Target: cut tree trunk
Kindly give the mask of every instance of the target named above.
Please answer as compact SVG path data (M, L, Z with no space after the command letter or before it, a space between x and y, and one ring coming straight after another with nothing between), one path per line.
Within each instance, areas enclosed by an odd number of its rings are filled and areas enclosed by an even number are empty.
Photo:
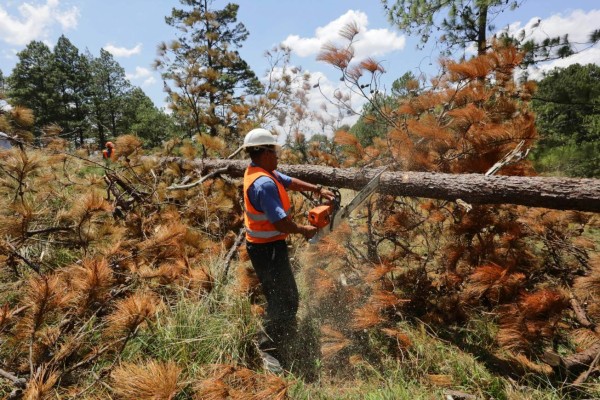
M391 171L382 173L378 192L386 195L429 198L454 201L460 199L468 203L481 204L511 204L565 210L600 212L600 179L574 178L506 176L475 174L452 174L402 171ZM311 183L340 188L359 190L377 173L377 169L336 168L312 165L280 165L277 171ZM245 160L204 159L191 161L172 157L161 159L162 162L179 164L184 169L200 169L205 173L209 170L227 168L227 174L234 177L242 177L249 161Z

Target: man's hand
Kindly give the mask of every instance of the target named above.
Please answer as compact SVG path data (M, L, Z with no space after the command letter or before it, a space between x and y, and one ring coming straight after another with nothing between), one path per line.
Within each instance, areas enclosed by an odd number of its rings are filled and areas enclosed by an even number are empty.
M302 226L302 233L307 240L308 240L314 236L317 232L319 230L315 227L311 225L306 225Z
M286 233L291 233L302 234L307 240L311 238L316 234L318 229L311 225L298 225L288 216L282 220L272 223L278 231Z
M332 201L335 199L335 195L333 192L326 188L321 188L319 194L319 195L327 200Z

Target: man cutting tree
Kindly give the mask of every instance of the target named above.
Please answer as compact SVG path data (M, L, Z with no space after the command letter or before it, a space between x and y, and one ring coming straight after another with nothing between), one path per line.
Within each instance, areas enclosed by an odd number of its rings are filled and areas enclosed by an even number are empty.
M265 368L273 372L281 372L283 368L289 368L290 361L288 357L296 329L296 314L299 302L298 291L289 261L287 245L285 239L290 233L300 233L308 240L317 233L317 228L311 225L298 225L290 218L290 201L286 190L314 192L328 200L334 200L334 194L329 190L277 172L279 146L275 137L266 129L258 128L250 131L245 137L243 147L251 157L251 162L245 172L243 189L244 195L244 218L246 230L246 247L267 301L266 315L264 321L264 333L259 336L259 348Z

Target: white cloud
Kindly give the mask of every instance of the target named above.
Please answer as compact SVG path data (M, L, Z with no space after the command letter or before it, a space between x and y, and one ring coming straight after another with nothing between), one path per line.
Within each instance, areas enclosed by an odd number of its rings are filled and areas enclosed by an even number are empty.
M144 80L141 86L144 87L146 87L154 85L156 82L156 78L152 76Z
M136 54L140 54L142 49L142 45L143 44L139 43L134 47L130 49L123 47L118 47L113 45L109 43L102 48L107 51L116 57L129 57Z
M529 79L535 80L539 80L543 78L545 73L557 68L565 68L573 64L578 63L582 65L593 64L600 65L600 48L592 48L587 50L586 50L568 57L556 60L536 66L528 67Z
M561 37L567 34L570 41L578 52L572 56L539 64L528 68L529 79L541 79L544 73L549 71L557 67L563 68L576 63L584 65L590 63L600 65L600 50L597 45L590 48L584 48L582 44L588 41L589 34L594 30L598 28L598 22L600 19L600 10L591 10L586 12L581 10L576 10L567 15L559 14L554 15L546 19L542 19L537 17L531 18L523 27L520 21L509 26L508 32L513 35L517 35L524 34L524 39L539 42L545 39L559 36Z
M128 73L126 74L126 78L130 80L145 78L152 76L152 71L151 71L147 68L137 66L134 73Z
M131 81L138 80L143 80L140 86L145 87L150 86L156 83L156 79L152 71L147 68L137 66L134 73L126 73L126 78Z
M600 10L591 10L587 11L579 10L574 10L570 15L556 14L546 19L541 19L538 17L533 17L522 27L520 21L513 24L509 27L510 32L514 34L518 32L524 31L527 39L532 39L536 41L540 41L544 39L568 34L570 42L586 42L590 33L594 30L598 28L598 22L600 19ZM539 20L539 25L537 26Z
M303 57L315 55L319 52L324 44L340 42L340 37L339 32L349 23L355 22L359 28L360 32L356 37L354 46L355 52L355 58L360 60L372 56L380 56L395 50L400 50L404 48L406 40L404 36L399 36L394 32L387 29L368 29L368 17L364 12L352 10L348 10L346 13L335 20L322 27L318 27L315 31L315 36L310 38L303 38L296 35L290 35L281 43L290 47L298 56Z
M45 4L41 5L35 5L28 3L24 3L18 6L18 11L20 16L11 15L6 9L0 6L0 38L4 41L12 45L24 45L33 40L42 40L48 38L53 27L58 24L63 31L66 31L77 27L79 15L79 9L75 6L68 9L63 9L60 5L60 0L47 0Z

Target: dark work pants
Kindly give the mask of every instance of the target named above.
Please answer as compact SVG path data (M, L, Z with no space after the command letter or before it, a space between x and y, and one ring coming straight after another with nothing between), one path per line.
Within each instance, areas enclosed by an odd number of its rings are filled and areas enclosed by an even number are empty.
M273 354L277 358L283 358L278 361L287 362L296 331L296 317L299 301L298 289L289 262L287 246L285 239L269 243L261 244L246 243L248 253L255 271L262 286L262 289L267 301L267 305L264 326L265 332L268 337L259 338L259 348Z

